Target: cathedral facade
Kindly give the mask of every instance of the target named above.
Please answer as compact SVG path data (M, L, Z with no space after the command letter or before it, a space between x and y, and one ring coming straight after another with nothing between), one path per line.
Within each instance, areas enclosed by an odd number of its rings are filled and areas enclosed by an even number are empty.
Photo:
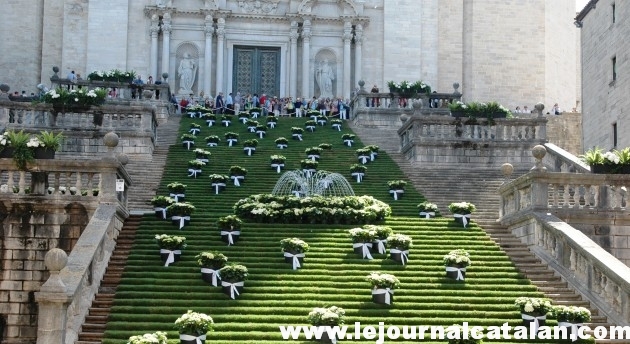
M498 101L511 108L543 102L549 108L554 102L569 110L579 104L577 30L573 24L575 5L573 0L398 0L133 0L36 0L34 5L25 6L19 2L3 3L2 31L12 33L0 42L0 83L6 83L15 91L35 92L37 83L49 84L53 66L59 67L62 79L73 70L84 78L94 70L135 70L146 81L149 75L156 81L167 80L174 94L214 96L220 92L263 93L276 96L349 98L360 80L364 80L368 89L376 85L380 92L388 92L386 81L423 81L439 92L451 92L453 83L458 82L465 101Z

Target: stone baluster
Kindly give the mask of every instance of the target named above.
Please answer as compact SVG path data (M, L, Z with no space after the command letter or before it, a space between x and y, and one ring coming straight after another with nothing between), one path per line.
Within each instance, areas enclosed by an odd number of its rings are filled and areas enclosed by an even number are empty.
M162 26L163 39L162 54L162 73L168 73L170 69L170 35L172 30L171 23L171 16L168 12L163 15Z
M157 81L158 65L158 34L160 29L159 24L159 17L155 14L151 17L150 34L151 38L150 55L150 66L151 74Z
M205 95L211 95L211 81L212 49L212 37L214 33L214 28L213 17L210 15L206 15L205 20L204 32L205 34L205 41L204 64L204 76L203 83L204 87L203 89Z
M302 61L302 95L306 97L311 97L312 93L310 89L310 49L310 40L312 35L311 30L311 21L307 19L303 23L302 34L301 34L303 42Z
M219 17L217 23L217 27L216 31L217 35L217 47L216 70L216 89L215 91L217 94L224 91L223 87L224 69L224 54L225 28L225 18Z
M297 90L297 81L298 77L297 72L297 41L299 37L298 28L298 24L296 21L292 21L289 35L290 41L290 74L289 78L290 82L289 87L289 96L298 97Z

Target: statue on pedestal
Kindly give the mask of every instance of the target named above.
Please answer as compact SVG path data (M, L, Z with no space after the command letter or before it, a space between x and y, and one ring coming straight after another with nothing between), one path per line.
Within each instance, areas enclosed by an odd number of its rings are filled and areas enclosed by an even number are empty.
M189 53L185 53L182 58L179 65L177 72L179 76L179 94L190 95L188 94L194 93L192 90L196 75L197 67L196 61L191 57Z
M328 59L324 59L316 68L315 73L315 78L320 90L320 98L333 98L333 81L336 77L332 67L331 66L328 61Z

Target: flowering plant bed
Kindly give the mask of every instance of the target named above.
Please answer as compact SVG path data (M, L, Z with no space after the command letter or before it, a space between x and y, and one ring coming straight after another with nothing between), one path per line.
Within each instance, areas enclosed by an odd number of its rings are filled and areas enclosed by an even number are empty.
M209 268L218 269L222 268L227 262L228 258L221 253L214 251L205 251L200 253L195 257L197 264L201 267L205 267Z
M400 287L400 281L398 278L391 274L382 273L378 272L372 272L365 278L371 285L373 289L387 288L394 289Z
M167 344L167 336L166 332L159 331L152 333L146 333L142 335L131 336L128 340L127 344Z
M186 243L186 238L182 236L169 235L165 234L155 235L155 239L159 247L159 248L169 250L180 250L186 248L187 244Z
M198 148L193 151L196 155L197 158L203 158L207 159L211 154L211 152L203 149Z
M247 175L248 170L240 166L236 165L230 167L230 172L229 170L230 175L235 176L243 176Z
M316 169L318 166L319 163L320 162L309 159L303 159L305 160L301 160L300 163L302 169Z
M292 127L291 130L292 134L302 134L304 133L304 129L297 127Z
M213 174L209 175L209 177L212 183L226 183L229 179L229 177L225 175L217 174Z
M372 243L377 236L377 235L376 231L372 228L368 229L366 228L354 228L349 230L350 235L353 242L356 243L360 242L367 243Z
M247 280L249 276L248 270L245 265L235 264L228 264L220 269L220 275L222 280L230 283L239 282Z
M192 168L196 168L199 169L206 165L206 163L200 160L194 159L196 160L192 160L188 161L188 166Z
M363 165L359 164L354 164L350 166L350 172L353 173L364 173L367 171L367 167Z
M167 189L172 193L184 193L186 190L187 185L177 182L172 182L174 183L170 183L167 185Z
M401 250L409 250L412 246L412 238L409 236L401 234L393 234L387 238L387 243L389 247L393 248L397 248Z
M454 214L469 214L475 211L477 207L473 204L468 202L457 202L455 203L450 203L449 206L449 211Z
M227 215L229 216L220 217L217 222L217 227L220 229L228 229L233 230L240 229L243 223L243 222L238 216L234 215Z
M545 315L547 313L552 310L551 300L546 298L518 297L514 303L519 309L523 313L536 313L541 315Z
M254 139L249 139L245 141L244 140L243 146L246 147L257 147L258 145L258 140Z
M205 137L205 139L206 143L211 143L218 144L220 142L220 138L216 135L212 135Z
M167 207L167 213L172 215L185 216L189 216L194 212L195 208L193 205L187 202L177 202L172 204Z
M407 182L403 180L394 180L392 181L388 181L387 184L390 190L404 190L404 189L407 184Z
M95 70L88 74L87 79L91 81L101 81L120 82L131 83L136 76L136 72L132 70L133 71L122 71L117 69L113 69L108 71L101 71Z
M465 103L458 101L448 105L452 115L452 116L457 117L487 118L489 119L496 118L509 118L513 117L511 111L500 104L496 102L486 102L488 103L475 102Z
M324 150L332 150L332 144L326 143L322 143L318 145L318 147Z
M583 307L569 306L557 305L559 306L552 306L551 312L551 316L556 319L560 322L581 323L587 322L591 321L591 313L588 309Z
M156 196L151 199L151 204L155 207L160 207L165 208L174 203L176 201L172 198L167 196Z
M319 155L323 152L323 148L317 147L311 147L305 149L305 153L308 155Z
M175 329L179 331L180 334L186 334L196 336L200 336L205 335L208 331L212 331L214 323L211 317L203 313L199 313L188 310L187 312L178 318L175 322Z
M310 247L309 246L306 242L298 238L287 238L282 240L281 239L280 244L282 251L287 252L300 253L304 253L308 251Z
M414 95L420 93L424 93L428 94L431 93L431 87L421 81L411 82L404 80L400 82L388 81L387 85L391 93L398 93L406 95Z
M376 235L375 239L385 240L390 236L394 233L393 232L392 228L388 226L378 225L364 225L363 228L367 230L373 231L377 234Z
M456 265L458 266L465 267L471 264L470 256L468 252L462 249L457 249L450 252L442 258L445 266L452 266Z
M107 95L107 90L102 88L97 88L89 90L85 88L67 90L66 88L58 87L47 92L43 95L42 100L45 103L49 103L55 106L75 105L82 106L97 106L103 104Z
M333 326L340 325L344 324L345 318L345 310L342 308L333 306L326 308L314 308L308 315L307 320L311 325L316 326Z
M282 164L286 161L286 157L282 155L271 155L270 158L270 162L273 164Z

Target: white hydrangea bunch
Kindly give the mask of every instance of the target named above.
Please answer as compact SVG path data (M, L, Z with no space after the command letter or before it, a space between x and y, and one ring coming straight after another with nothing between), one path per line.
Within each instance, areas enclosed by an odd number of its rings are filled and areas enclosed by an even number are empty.
M620 160L618 155L613 153L614 152L605 152L603 155L605 160L609 163L615 164L619 164Z
M140 335L130 337L127 344L167 344L167 337L165 332L158 331L154 333L147 333Z

